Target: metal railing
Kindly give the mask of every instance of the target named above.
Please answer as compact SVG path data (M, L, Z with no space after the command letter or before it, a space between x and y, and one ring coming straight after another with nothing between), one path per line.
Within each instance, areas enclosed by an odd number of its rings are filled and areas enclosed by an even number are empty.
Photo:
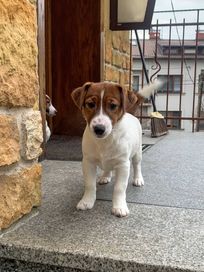
M191 128L192 132L204 129L204 97L203 93L204 67L204 31L199 30L204 24L200 19L200 14L204 9L188 10L159 11L155 13L174 12L175 15L178 12L196 12L196 22L188 22L184 18L182 22L177 22L175 17L173 22L171 18L169 23L161 23L157 20L155 24L151 25L150 38L146 40L147 36L146 30L141 33L141 38L143 54L146 60L146 63L149 68L148 72L153 81L157 77L161 76L166 77L167 81L163 90L159 90L156 96L156 105L159 100L158 110L163 112L167 125L173 120L177 120L178 124L176 128L180 129L185 126L183 122L187 121L191 121ZM139 89L145 84L144 71L141 64L137 46L134 43L134 39L132 39L132 76L139 76ZM144 119L149 119L148 110L145 111L145 104L142 104L139 117L142 123ZM190 30L192 33L192 38L186 38L186 33L189 35ZM177 78L177 82L172 81L174 76ZM176 116L171 113L177 112ZM178 77L180 81L178 84ZM161 37L162 35L166 38Z

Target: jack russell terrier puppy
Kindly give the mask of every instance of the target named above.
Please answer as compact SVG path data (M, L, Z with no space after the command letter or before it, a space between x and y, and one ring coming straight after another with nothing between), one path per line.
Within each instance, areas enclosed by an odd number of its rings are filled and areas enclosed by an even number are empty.
M77 209L82 210L91 209L94 205L96 198L96 171L98 166L104 171L99 183L105 184L111 181L112 171L115 171L115 181L112 202L112 214L119 217L127 216L129 212L126 200L126 190L130 173L130 165L132 160L134 173L133 185L138 186L145 185L141 171L142 147L142 130L139 120L134 116L128 113L139 104L144 98L148 98L153 91L160 86L160 82L156 82L146 86L137 93L126 90L118 84L110 83L106 82L102 83L86 83L72 92L72 98L76 105L81 111L87 123L83 136L82 145L83 158L82 165L85 187L84 195L77 205Z
M46 96L46 115L50 117L52 117L56 115L57 111L53 105L52 104L50 97L47 94ZM46 120L46 142L48 141L51 135L51 132L47 122Z

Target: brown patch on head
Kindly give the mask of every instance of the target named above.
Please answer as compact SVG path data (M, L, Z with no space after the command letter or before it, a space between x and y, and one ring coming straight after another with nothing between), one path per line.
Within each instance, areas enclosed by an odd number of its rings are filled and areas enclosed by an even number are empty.
M82 113L86 121L90 124L90 123L94 116L95 116L98 114L99 114L101 106L101 96L103 89L103 83L93 83L88 90L84 100L83 108L82 109Z
M76 106L81 110L84 102L85 97L89 87L90 87L92 83L90 82L85 83L83 86L82 86L75 89L71 94L71 96Z
M46 109L48 109L51 104L51 100L49 96L47 94L46 97Z
M81 110L84 117L87 122L90 123L91 119L99 112L101 103L101 93L103 89L103 83L92 83L88 82L83 85L83 86L78 88L73 91L71 95L74 102L80 110Z
M112 83L104 83L104 91L105 89L103 100L103 108L105 113L109 116L111 120L113 125L119 120L120 120L125 112L125 101L124 90L121 85Z
M105 82L93 83L87 82L83 86L78 88L73 91L71 95L77 107L81 110L84 117L89 124L93 118L95 116L99 114L102 104L102 110L104 114L108 115L111 120L113 125L119 120L120 120L125 112L130 112L138 106L141 102L142 97L138 96L136 93L125 90L121 85L112 83Z
M125 107L124 90L119 84L107 83L100 82L98 83L85 83L83 86L76 89L71 94L72 98L79 109L81 109L83 115L87 122L90 123L93 117L100 113L101 106L101 102L103 108L103 113L109 116L113 124L114 124L121 118L125 111ZM101 97L103 100L101 101Z

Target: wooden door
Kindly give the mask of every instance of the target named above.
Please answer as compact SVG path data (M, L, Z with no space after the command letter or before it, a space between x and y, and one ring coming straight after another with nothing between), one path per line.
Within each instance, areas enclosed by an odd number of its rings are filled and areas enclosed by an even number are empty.
M80 111L76 107L73 102L70 95L73 90L88 81L100 81L100 0L51 0L50 12L51 16L50 24L51 38L50 42L51 44L51 87L52 93L51 93L53 104L56 108L58 112L56 117L53 118L53 134L69 135L74 136L81 136L85 126L85 122L81 115Z

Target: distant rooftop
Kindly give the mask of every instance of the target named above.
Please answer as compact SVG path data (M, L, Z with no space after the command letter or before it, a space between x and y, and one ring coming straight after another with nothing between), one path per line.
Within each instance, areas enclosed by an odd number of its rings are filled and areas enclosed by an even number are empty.
M167 58L169 53L169 46L170 44L171 50L171 59L173 55L174 58L180 58L182 53L182 40L174 39L172 39L169 44L169 40L170 39L161 39L160 37L160 33L155 31L150 31L149 35L149 39L145 40L145 54L144 54L146 58L153 58L155 50L156 40L157 38L157 56L161 58ZM196 45L196 39L192 40L184 40L184 50L185 58L190 58L194 57L195 53ZM202 31L197 34L198 36L198 42L197 40L198 48L198 54L199 58L204 58L204 32ZM132 50L133 59L134 58L139 58L139 51L137 45L133 45ZM143 40L141 40L141 45L143 48Z

